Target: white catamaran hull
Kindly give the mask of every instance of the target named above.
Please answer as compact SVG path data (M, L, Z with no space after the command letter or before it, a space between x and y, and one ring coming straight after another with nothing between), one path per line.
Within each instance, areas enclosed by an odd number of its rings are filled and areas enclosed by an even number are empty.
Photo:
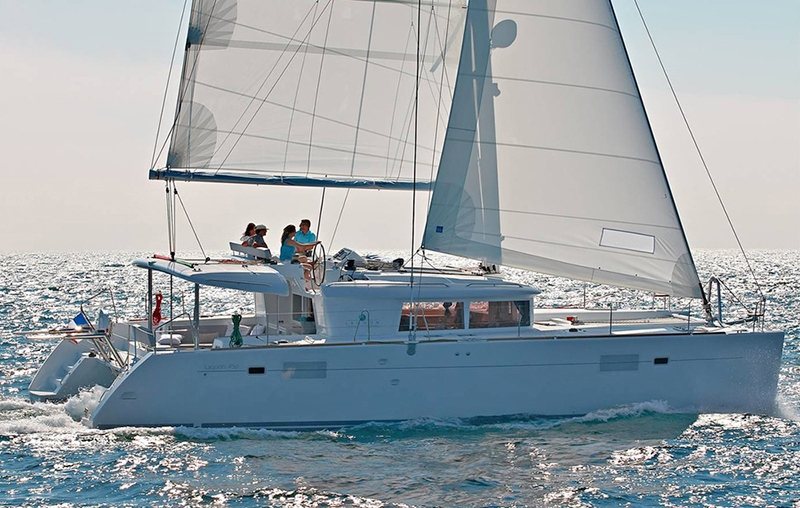
M371 421L397 421L422 417L461 418L523 414L542 415L578 415L623 404L661 400L674 410L692 412L745 412L770 413L774 408L783 337L781 332L528 339L497 339L477 341L436 341L413 344L385 343L312 345L152 353L116 380L92 415L93 424L99 428L126 426L242 426L286 429L333 428Z

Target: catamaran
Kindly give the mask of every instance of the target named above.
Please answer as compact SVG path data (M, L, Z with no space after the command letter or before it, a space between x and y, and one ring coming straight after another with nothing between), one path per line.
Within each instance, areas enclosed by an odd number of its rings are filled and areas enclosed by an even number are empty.
M617 405L658 400L681 412L773 412L784 333L763 330L762 311L743 323L726 324L711 312L711 296L699 279L610 0L429 0L425 1L309 0L195 0L191 9L177 106L165 167L150 169L150 179L164 181L171 196L180 181L345 188L404 189L432 193L420 249L480 260L484 271L426 268L405 262L377 263L345 248L330 258L316 249L310 282L301 264L275 262L270 253L230 244L239 258L187 260L171 254L133 262L148 272L148 319L114 323L103 331L114 351L124 342L125 356L99 355L116 363L113 375L102 378L107 390L88 418L94 426L248 426L285 429L330 428L372 421L397 421L423 417L459 418L518 415L577 415ZM537 309L535 287L503 279L497 265L701 301L703 316L679 315L669 310ZM195 305L192 315L153 323L154 273L188 281L194 287ZM244 316L200 316L201 288L212 286L253 293L255 313ZM40 394L69 395L75 385L59 390L78 362L96 353L92 343L42 374Z

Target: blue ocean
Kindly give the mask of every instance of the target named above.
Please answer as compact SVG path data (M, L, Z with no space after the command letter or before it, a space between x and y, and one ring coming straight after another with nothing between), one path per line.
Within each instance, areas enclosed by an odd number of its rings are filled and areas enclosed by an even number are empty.
M368 424L333 431L285 432L249 429L129 428L101 431L88 428L81 419L99 400L101 389L88 390L62 404L30 402L26 392L29 381L56 343L27 340L21 332L67 324L84 300L100 293L94 300L121 317L144 316L146 273L129 262L145 253L0 254L0 506L120 506L398 507L679 506L713 507L756 506L800 507L800 251L752 251L747 254L767 299L767 327L787 331L780 378L777 415L680 414L658 400L601 410L578 418L539 418L525 415L505 419L459 420L423 419L394 424ZM666 304L648 295L509 270L509 276L535 285L543 291L537 305L648 306ZM748 266L737 251L698 251L695 256L702 279L718 275L743 303L752 303L758 295ZM204 313L245 311L253 305L245 295L205 292ZM176 315L192 305L191 290L176 286L175 297L167 303ZM744 310L726 290L726 319L741 317ZM669 303L675 311L699 310L699 304L673 298Z

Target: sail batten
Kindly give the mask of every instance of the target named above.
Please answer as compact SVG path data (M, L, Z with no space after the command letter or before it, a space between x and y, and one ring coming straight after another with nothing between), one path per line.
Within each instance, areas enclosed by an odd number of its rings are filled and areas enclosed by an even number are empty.
M557 82L533 79L529 78L523 78L512 76L502 76L494 75L490 77L497 82L504 81L515 81L532 84L550 85L550 86L574 88L626 95L637 100L640 98L637 95L633 94L629 91L585 85L574 83ZM479 77L487 78L489 76L483 76L475 75Z
M682 296L701 297L700 286L644 108L609 0L470 0L451 112L422 244L427 249L570 278Z

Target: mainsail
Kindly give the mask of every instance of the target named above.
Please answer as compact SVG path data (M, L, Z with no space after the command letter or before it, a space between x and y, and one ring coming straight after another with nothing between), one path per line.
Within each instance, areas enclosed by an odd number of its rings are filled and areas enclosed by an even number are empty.
M311 0L195 0L192 8L177 112L165 170L151 172L151 178L175 178L242 183L398 187L413 180L414 116L418 35L420 46L419 130L417 134L417 175L430 180L438 163L445 132L466 13L465 0L422 1L421 13L417 1Z
M470 0L449 122L423 240L424 248L570 278L690 297L702 297L702 291L611 4L608 0Z

